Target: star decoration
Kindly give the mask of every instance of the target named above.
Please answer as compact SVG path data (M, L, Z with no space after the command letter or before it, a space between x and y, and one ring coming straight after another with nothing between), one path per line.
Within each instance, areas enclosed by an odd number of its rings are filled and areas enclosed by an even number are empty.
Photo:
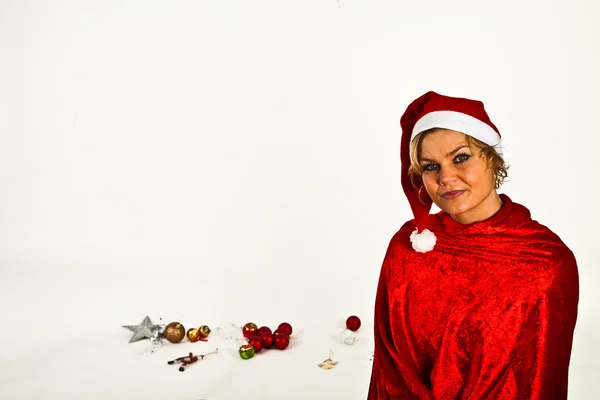
M130 339L129 343L135 342L146 338L150 339L157 338L160 333L161 329L160 325L153 325L149 317L147 315L140 325L127 325L123 327L128 329L134 333Z

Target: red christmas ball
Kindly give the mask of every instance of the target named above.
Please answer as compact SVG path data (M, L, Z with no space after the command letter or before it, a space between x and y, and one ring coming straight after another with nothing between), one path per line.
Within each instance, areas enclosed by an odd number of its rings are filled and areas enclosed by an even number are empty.
M258 336L254 336L250 338L248 342L250 345L254 347L255 352L259 352L262 350L263 346L262 339Z
M283 350L288 347L290 341L289 336L283 333L278 333L274 335L274 342L275 348L279 350Z
M270 348L273 346L274 342L274 337L272 333L268 332L264 333L260 336L263 346L263 348Z
M243 336L248 339L256 335L256 333L258 329L257 325L255 323L249 322L244 325L242 329Z
M258 334L259 336L263 334L264 333L272 333L272 331L269 327L265 326L263 326L258 329Z
M286 334L286 335L291 336L293 331L292 327L289 323L285 322L282 322L277 329L277 331L279 331Z
M361 325L361 321L358 317L353 315L353 316L348 317L346 321L346 326L349 330L353 331L357 331L360 327Z

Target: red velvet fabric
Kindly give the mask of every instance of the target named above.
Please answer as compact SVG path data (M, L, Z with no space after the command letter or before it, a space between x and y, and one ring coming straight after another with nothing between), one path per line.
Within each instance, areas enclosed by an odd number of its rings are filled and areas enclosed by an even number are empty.
M531 219L529 210L501 194L504 205L491 219L465 226L456 222L443 212L429 216L428 228L437 235L437 244L430 253L417 253L412 248L408 237L415 228L414 221L406 223L392 238L382 265L375 303L375 352L368 400L401 399L567 399L568 372L579 297L578 270L574 256L567 246L548 228Z

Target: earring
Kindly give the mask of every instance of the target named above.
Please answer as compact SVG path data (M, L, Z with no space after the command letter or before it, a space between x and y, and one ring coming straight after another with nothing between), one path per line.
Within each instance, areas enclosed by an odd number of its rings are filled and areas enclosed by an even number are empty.
M431 205L433 202L430 197L431 202L427 203L423 202L423 200L421 200L421 192L424 187L425 186L421 186L419 190L418 191L418 199L422 204L427 205Z

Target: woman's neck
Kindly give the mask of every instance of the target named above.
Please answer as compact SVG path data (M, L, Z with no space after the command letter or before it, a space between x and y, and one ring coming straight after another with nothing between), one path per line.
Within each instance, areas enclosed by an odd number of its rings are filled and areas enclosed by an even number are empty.
M467 225L486 220L493 216L502 208L503 204L502 200L496 191L493 189L489 196L474 207L466 212L455 215L450 215L451 218L462 225Z

